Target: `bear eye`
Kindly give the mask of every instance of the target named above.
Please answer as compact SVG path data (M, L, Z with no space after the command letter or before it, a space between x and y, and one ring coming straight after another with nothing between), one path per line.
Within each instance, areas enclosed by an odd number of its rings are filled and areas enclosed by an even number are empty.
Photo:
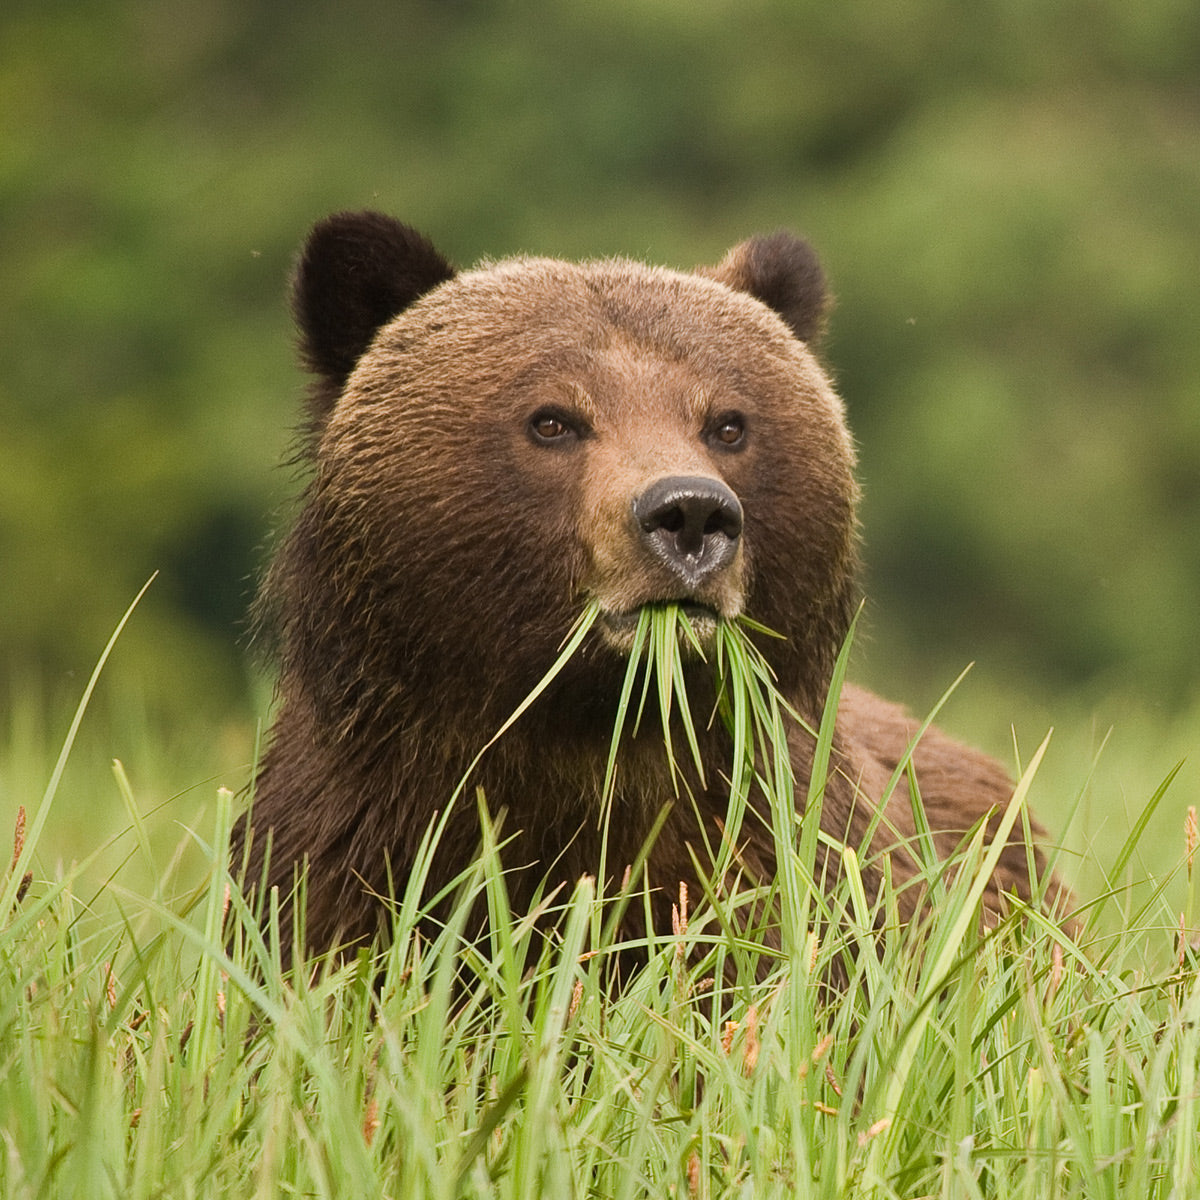
M746 429L744 417L739 413L727 413L719 417L710 427L709 440L721 446L731 448L739 446L744 441Z
M528 428L534 441L543 444L561 442L576 436L577 431L566 417L552 410L539 410L529 420Z

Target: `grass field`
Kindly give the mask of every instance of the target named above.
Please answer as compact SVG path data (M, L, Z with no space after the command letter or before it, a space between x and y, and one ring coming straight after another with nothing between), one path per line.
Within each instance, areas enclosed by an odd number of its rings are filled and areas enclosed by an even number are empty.
M509 912L494 844L461 879L452 914L434 935L422 925L416 883L397 898L393 941L376 961L318 962L285 974L267 914L251 912L226 870L228 833L237 801L214 781L156 800L121 770L102 776L85 723L58 765L30 705L16 708L0 779L7 797L26 797L25 829L5 885L0 952L0 1195L7 1197L367 1197L1200 1197L1200 976L1180 924L1196 936L1200 869L1191 871L1184 823L1146 843L1168 809L1184 810L1161 770L1119 836L1083 837L1081 926L1071 934L1035 912L982 932L977 907L990 849L979 837L963 848L954 885L936 863L926 869L936 901L927 920L905 929L889 917L895 897L864 894L848 847L844 882L831 898L810 886L811 844L774 804L775 837L794 849L770 896L787 930L782 951L771 953L740 931L737 910L754 896L734 889L711 906L681 895L674 929L644 947L649 965L621 989L613 986L614 944L606 925L615 905L645 902L636 876L621 895L599 893L591 879L544 901L554 925ZM175 751L122 706L99 726L131 746L147 777L207 779L214 760L252 755L252 737L234 733ZM1089 787L1086 764L1067 804L1085 821L1107 770L1102 757ZM1028 795L1045 789L1040 749L1029 760L1008 818L1020 821ZM749 712L751 733L769 750L771 711L761 692ZM470 912L488 912L487 938L468 937ZM839 967L851 984L833 994L820 983Z

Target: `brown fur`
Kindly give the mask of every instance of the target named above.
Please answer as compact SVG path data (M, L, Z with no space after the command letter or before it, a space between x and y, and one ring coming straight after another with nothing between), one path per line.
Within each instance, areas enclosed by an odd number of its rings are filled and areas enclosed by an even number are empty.
M547 694L486 754L474 778L513 839L504 854L515 905L527 902L541 878L570 881L600 865L597 812L615 705L624 671L622 618L649 602L681 599L729 617L743 612L787 637L762 642L784 692L812 723L821 715L833 661L857 604L854 456L839 400L808 344L825 320L825 287L813 251L787 233L741 244L717 267L689 275L620 260L581 264L514 258L459 275L414 231L375 214L340 214L314 229L298 268L294 297L304 359L317 375L308 434L314 473L295 527L278 552L263 590L262 609L278 640L280 708L255 795L249 878L258 880L270 834L269 883L288 893L296 862L309 862L307 944L319 950L376 933L389 877L402 886L421 838L479 749L545 673L586 598L601 601L602 621ZM857 845L915 726L898 708L853 687L844 693L822 825ZM743 526L720 569L686 584L639 531L630 506L658 480L714 480L737 495ZM924 802L942 850L1011 794L1011 781L992 761L930 730L915 756ZM718 729L701 735L711 788L675 804L648 863L664 924L680 880L695 880L690 854L719 841L727 796L717 784L730 748ZM672 788L652 731L623 747L608 861L616 875L635 856ZM473 856L480 840L474 804L459 800L438 850L431 886L450 880ZM765 880L775 872L773 843L761 821L746 819L742 862ZM1007 848L987 901L995 909L1004 890L1030 892L1024 845ZM878 828L876 851L912 835L908 800L901 787ZM797 726L790 741L800 796L812 770L813 740ZM729 420L744 422L745 437L735 446L721 440ZM911 876L914 862L898 848L892 873ZM710 680L692 666L698 709ZM552 438L531 431L540 413Z

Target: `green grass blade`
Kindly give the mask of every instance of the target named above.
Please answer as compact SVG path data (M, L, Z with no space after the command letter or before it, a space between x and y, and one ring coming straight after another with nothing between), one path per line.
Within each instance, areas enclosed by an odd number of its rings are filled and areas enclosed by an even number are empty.
M471 775L485 754L520 718L544 692L574 655L582 644L599 615L599 605L593 601L583 611L565 640L557 658L541 679L474 757L452 795L451 804L456 800L466 786Z
M0 895L0 913L10 913L47 819L82 721L103 670L120 636L141 600L157 576L156 571L141 588L121 618L99 657L77 706L47 786L26 832L25 844L12 865L12 869Z

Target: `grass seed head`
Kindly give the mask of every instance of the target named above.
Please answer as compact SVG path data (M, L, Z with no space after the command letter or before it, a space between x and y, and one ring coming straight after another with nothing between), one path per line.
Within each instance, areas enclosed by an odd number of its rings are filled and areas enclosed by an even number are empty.
M1195 853L1200 837L1197 824L1197 808L1193 805L1188 807L1185 820L1185 843L1188 879L1191 878Z

